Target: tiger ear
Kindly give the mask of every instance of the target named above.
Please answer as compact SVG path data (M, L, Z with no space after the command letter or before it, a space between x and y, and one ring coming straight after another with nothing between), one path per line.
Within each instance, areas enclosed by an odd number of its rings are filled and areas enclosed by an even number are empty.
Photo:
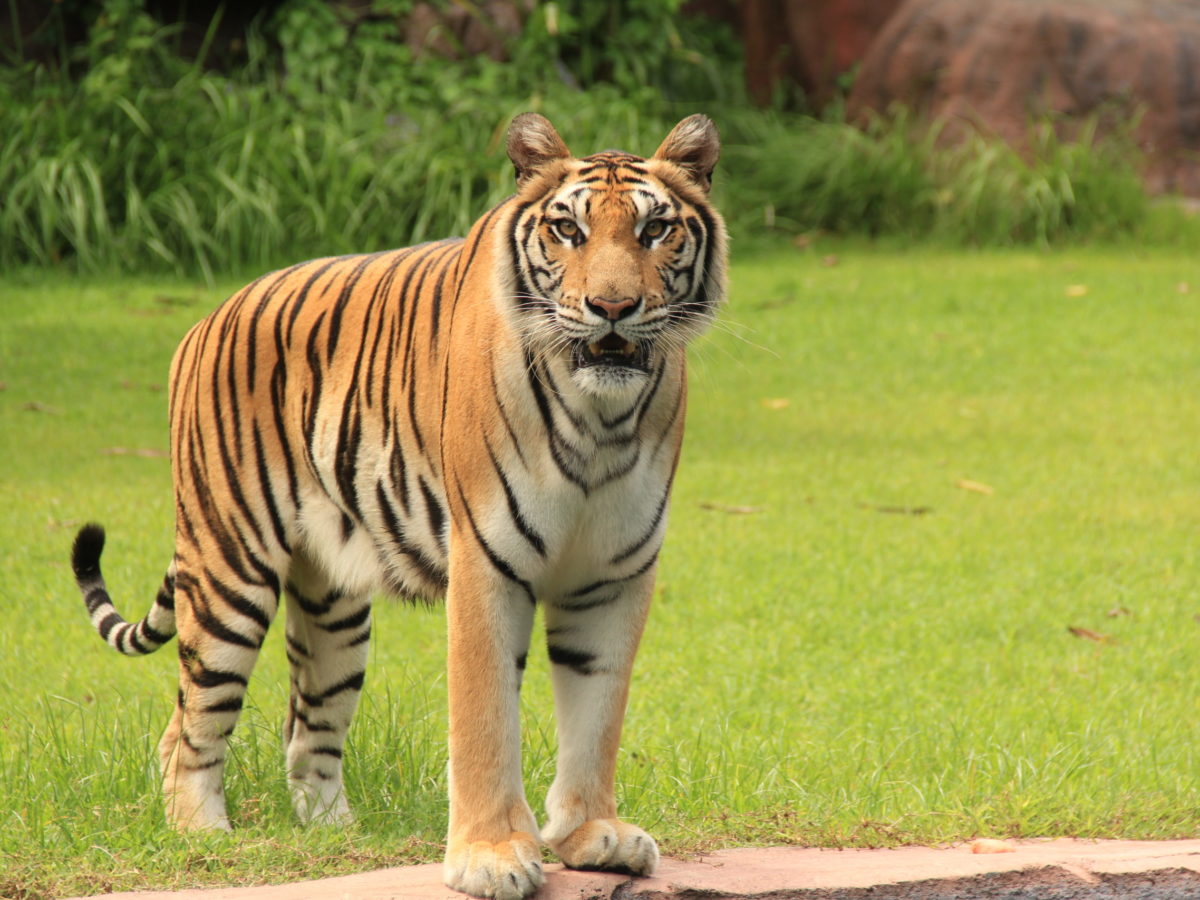
M653 158L670 162L683 169L704 191L710 190L712 173L720 156L720 138L714 123L705 115L695 114L679 122L671 131L655 153Z
M515 168L518 184L522 185L548 162L557 159L569 158L571 153L550 122L544 117L535 113L523 113L514 118L509 128L507 138L507 153Z

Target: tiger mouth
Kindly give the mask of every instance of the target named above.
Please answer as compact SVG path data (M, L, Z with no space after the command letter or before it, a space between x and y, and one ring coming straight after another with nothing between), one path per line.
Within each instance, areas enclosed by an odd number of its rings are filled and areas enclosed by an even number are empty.
M646 371L649 367L649 349L645 342L630 342L614 331L595 342L577 341L574 346L574 361L576 368L583 368L597 366L634 369Z

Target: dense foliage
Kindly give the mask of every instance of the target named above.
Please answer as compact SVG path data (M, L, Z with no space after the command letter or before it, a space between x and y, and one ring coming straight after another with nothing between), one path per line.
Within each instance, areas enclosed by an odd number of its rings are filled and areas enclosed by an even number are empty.
M407 0L374 0L360 16L317 0L288 0L256 18L244 34L238 65L208 66L221 17L212 22L197 51L184 52L176 28L154 20L142 0L97 1L83 41L62 47L53 64L18 61L0 70L0 266L70 264L81 270L170 270L213 278L218 271L253 269L300 257L381 248L465 231L480 212L511 190L511 173L501 144L506 123L517 112L533 108L551 117L572 146L583 151L618 146L649 154L678 116L702 109L718 120L726 143L718 196L737 234L826 230L868 234L935 235L970 243L1043 242L1127 233L1140 227L1147 210L1129 147L1123 142L1060 144L1044 128L1023 155L983 139L945 148L930 130L897 115L860 129L840 121L749 109L744 101L735 41L722 27L679 14L680 0L610 0L604 3L539 3L506 47L508 61L414 53L402 38Z

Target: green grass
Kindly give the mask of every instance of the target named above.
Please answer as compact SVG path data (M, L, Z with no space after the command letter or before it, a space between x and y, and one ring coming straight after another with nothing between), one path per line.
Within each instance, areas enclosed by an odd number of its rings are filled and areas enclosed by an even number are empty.
M963 253L818 243L811 251L776 250L735 260L731 303L718 330L694 349L689 428L654 610L637 668L618 776L624 814L655 832L668 853L741 843L865 846L1013 835L1183 837L1200 831L1195 722L1200 666L1196 421L1200 421L1200 272L1191 253L1130 247ZM278 734L287 688L280 629L274 629L254 678L227 774L238 830L233 836L177 836L162 824L153 746L169 715L176 673L172 649L145 660L121 659L92 634L65 561L75 526L95 517L110 529L105 571L118 605L132 616L147 608L172 550L168 461L109 449L166 451L164 373L175 342L223 293L169 278L107 281L13 274L0 281L0 511L0 698L0 896L27 898L142 887L285 880L438 857L445 824L444 622L438 612L380 602L364 705L352 732L346 777L360 821L345 833L294 826L288 807ZM536 640L524 697L527 788L538 808L552 776L554 741L545 649ZM1070 625L1108 636L1102 643L1072 635Z

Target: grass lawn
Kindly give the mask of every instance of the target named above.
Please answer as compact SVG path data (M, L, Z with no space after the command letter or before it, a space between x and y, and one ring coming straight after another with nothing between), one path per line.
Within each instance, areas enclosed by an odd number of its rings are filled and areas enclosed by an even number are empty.
M990 836L1195 837L1200 831L1200 753L1195 723L1200 690L1200 264L1193 253L1135 248L963 253L821 245L735 255L732 299L721 327L694 349L689 427L651 621L637 668L618 777L625 816L652 830L668 854L736 844L884 845ZM438 858L446 821L444 627L440 612L379 603L367 687L350 740L346 777L359 822L347 832L298 828L289 814L279 737L287 687L280 626L272 631L233 744L227 777L236 834L180 837L162 824L154 745L169 716L175 685L174 648L142 661L118 657L92 633L66 563L75 527L94 518L109 528L104 570L118 607L133 618L147 610L171 553L172 518L164 386L171 351L186 329L237 283L212 292L180 281L9 275L0 281L0 697L0 897L30 898L158 886L279 881ZM552 777L554 735L544 645L536 640L524 693L527 788L538 809Z

